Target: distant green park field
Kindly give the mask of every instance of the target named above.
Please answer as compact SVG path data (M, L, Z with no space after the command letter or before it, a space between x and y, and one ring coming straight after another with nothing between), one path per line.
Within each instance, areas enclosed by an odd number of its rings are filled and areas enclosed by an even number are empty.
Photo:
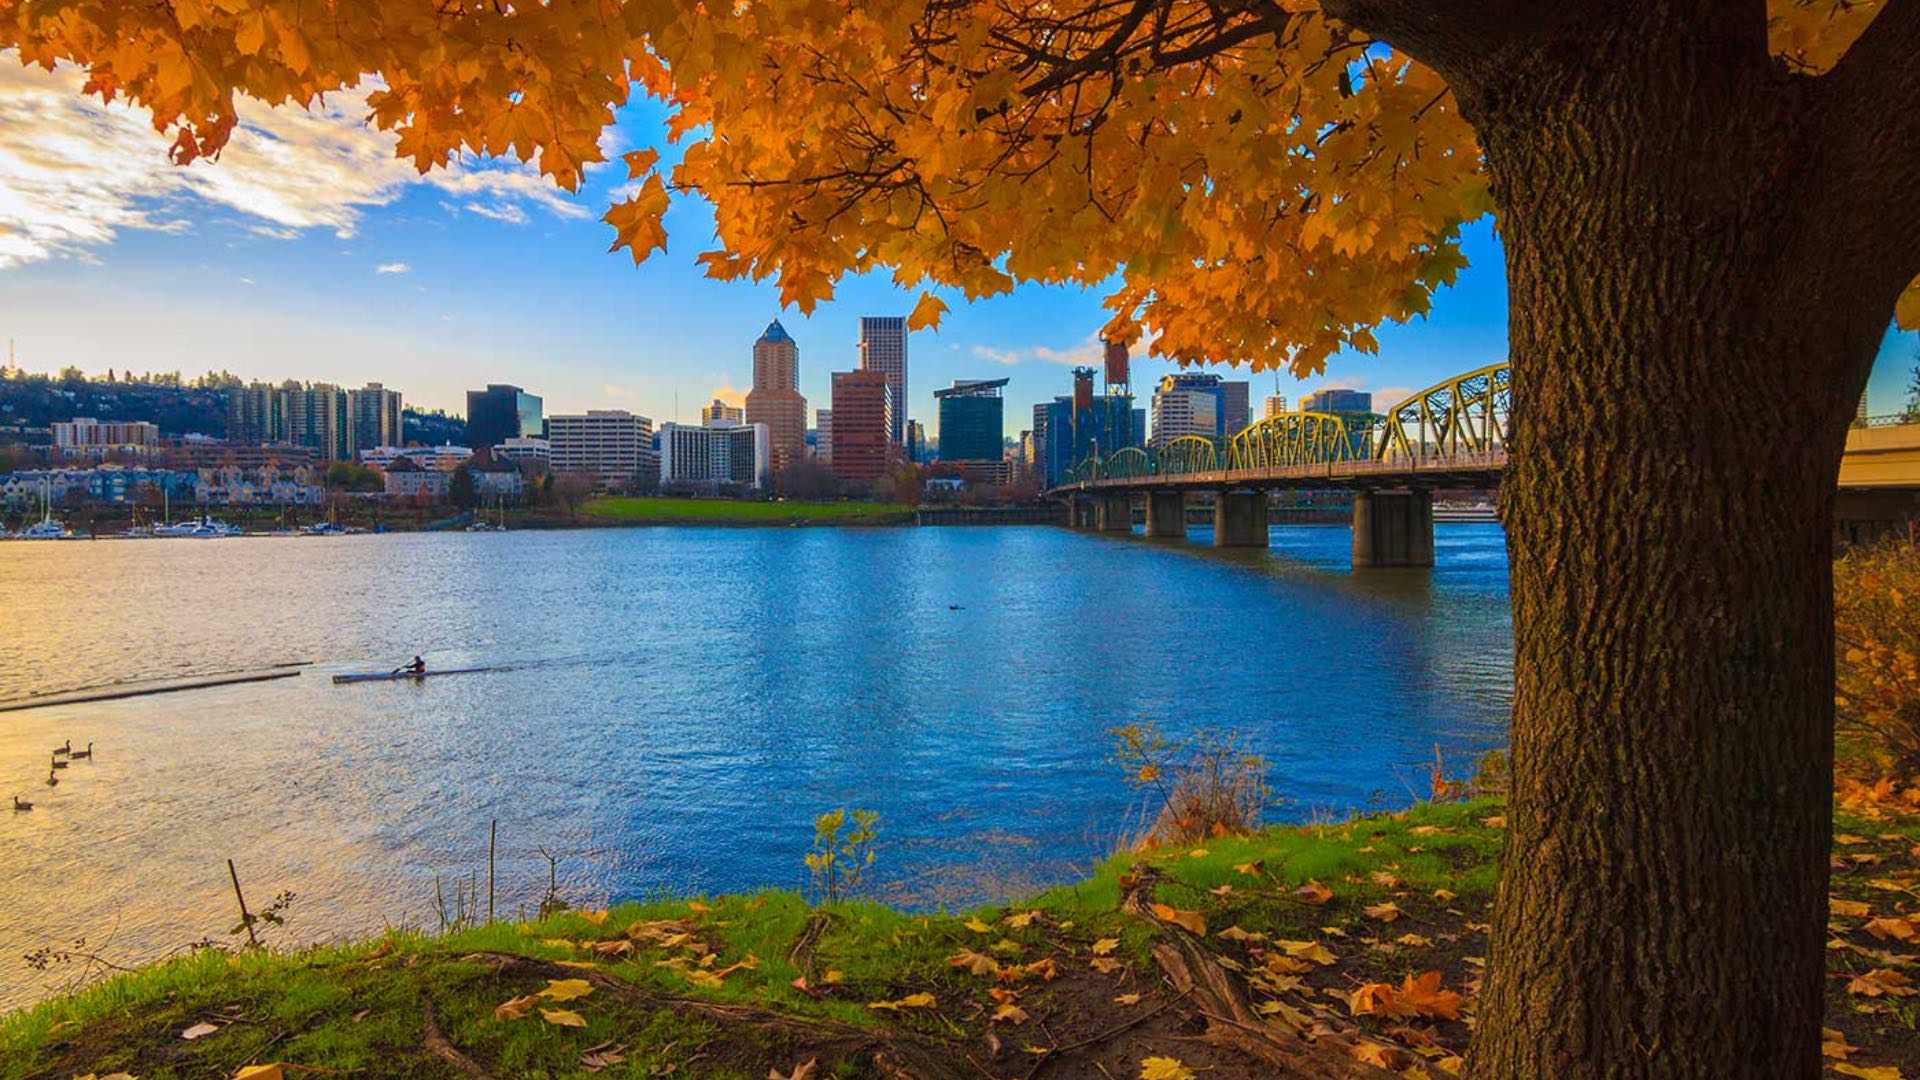
M583 506L584 512L597 518L631 522L740 524L745 525L778 525L794 523L847 524L887 524L904 522L911 514L911 507L893 503L783 501L771 502L659 497L604 497L591 500Z

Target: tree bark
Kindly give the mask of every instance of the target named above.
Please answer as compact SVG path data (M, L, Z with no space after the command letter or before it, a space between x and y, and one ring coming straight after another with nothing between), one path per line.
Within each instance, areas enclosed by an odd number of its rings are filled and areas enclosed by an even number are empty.
M1846 430L1903 280L1854 225L1824 216L1817 109L1750 44L1635 23L1624 5L1616 23L1584 27L1449 74L1486 151L1507 255L1514 420L1501 510L1508 534L1516 648L1509 831L1494 913L1490 969L1469 1070L1478 1078L1814 1076L1819 1073L1832 761L1832 500Z

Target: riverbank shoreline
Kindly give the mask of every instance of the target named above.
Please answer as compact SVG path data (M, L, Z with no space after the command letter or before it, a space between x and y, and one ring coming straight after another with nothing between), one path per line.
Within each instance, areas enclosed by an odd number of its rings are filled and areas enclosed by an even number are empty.
M973 1077L1139 1075L1145 1061L1161 1057L1217 1080L1282 1076L1442 1076L1459 1072L1487 956L1486 927L1505 821L1499 799L1481 799L1211 840L1199 847L1115 854L1084 879L1022 901L925 916L855 900L813 905L791 891L675 898L466 926L437 937L399 929L352 944L293 950L209 948L147 966L0 1018L0 1079L231 1074L245 1065L276 1063L368 1077L582 1075ZM1920 1038L1882 998L1856 989L1889 944L1870 932L1869 914L1894 905L1872 881L1920 876L1920 819L1842 799L1834 825L1856 867L1836 872L1826 1040L1860 1068L1916 1060Z

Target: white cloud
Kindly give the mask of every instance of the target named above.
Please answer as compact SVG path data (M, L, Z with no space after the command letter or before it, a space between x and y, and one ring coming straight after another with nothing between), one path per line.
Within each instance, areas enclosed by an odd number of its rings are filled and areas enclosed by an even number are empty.
M516 204L502 201L486 204L470 201L463 205L466 211L484 217L514 224L524 224L529 220L524 210Z
M410 272L410 265L404 262L380 263L376 268L375 272L380 275L393 274L405 274Z
M720 401L730 406L739 407L744 407L745 399L745 393L729 384L724 384L715 388L712 392L712 399Z
M1092 366L1101 362L1104 347L1096 330L1080 342L1063 349L1040 345L1008 349L1002 349L981 345L972 346L970 352L977 358L1004 365L1010 366L1029 361L1045 362L1067 366Z
M366 209L391 204L412 184L427 184L462 199L487 216L510 220L530 204L558 217L585 218L590 212L525 165L464 161L422 175L392 153L396 138L366 124L368 86L327 96L310 111L239 99L239 125L219 159L177 168L167 160L167 140L153 132L148 112L80 95L83 74L70 66L53 73L21 67L10 54L0 66L0 269L49 258L78 258L111 242L124 229L184 231L190 226L183 214L194 200L241 212L250 231L271 238L290 238L307 229L326 229L342 239L354 236Z
M241 276L237 278L240 283L251 286L257 284L253 278L246 276Z

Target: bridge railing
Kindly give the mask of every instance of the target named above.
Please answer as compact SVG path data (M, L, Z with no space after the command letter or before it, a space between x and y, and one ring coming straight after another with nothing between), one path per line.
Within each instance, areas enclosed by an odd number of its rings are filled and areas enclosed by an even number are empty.
M1067 482L1078 485L1104 480L1252 473L1309 475L1335 466L1342 475L1484 469L1504 465L1511 421L1512 371L1505 361L1456 376L1405 398L1383 413L1293 412L1265 418L1223 442L1192 434L1149 449L1127 448L1101 459L1090 457L1073 468ZM1872 427L1889 421L1877 416L1866 421Z

